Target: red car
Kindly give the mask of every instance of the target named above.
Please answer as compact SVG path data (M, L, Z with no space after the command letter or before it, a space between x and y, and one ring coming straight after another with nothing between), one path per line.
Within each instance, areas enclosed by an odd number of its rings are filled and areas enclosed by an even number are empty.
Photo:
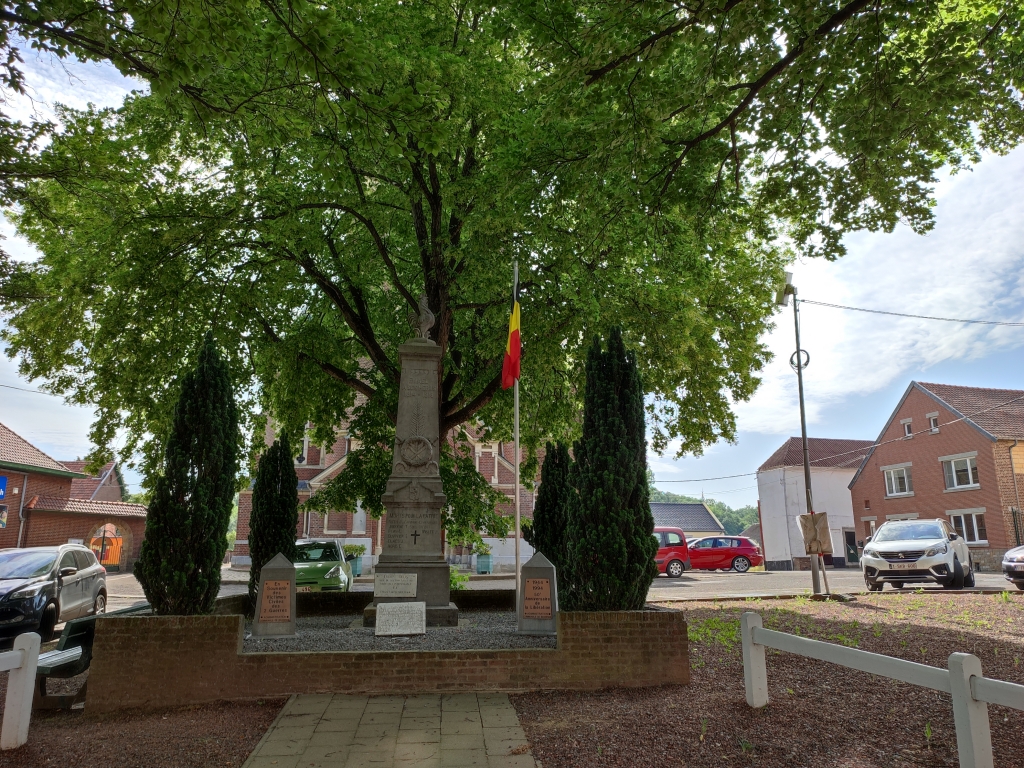
M764 560L760 547L748 538L732 536L726 537L708 537L695 540L689 543L689 549L692 567L701 570L731 569L741 573L748 571L751 567L761 565Z
M665 573L671 578L676 578L682 575L684 571L692 568L685 535L681 529L666 527L655 527L653 536L659 541L659 548L656 555L656 562L659 573Z

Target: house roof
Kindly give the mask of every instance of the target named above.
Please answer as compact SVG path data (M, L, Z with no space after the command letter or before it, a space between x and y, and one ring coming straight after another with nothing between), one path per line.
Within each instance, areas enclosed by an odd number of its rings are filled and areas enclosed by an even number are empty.
M70 513L85 514L112 517L133 517L146 518L147 510L145 505L141 504L107 501L95 501L83 499L42 496L34 496L26 505L26 509L37 511Z
M811 468L843 468L856 469L866 457L873 442L868 440L817 438L808 438L808 449ZM783 467L803 465L802 439L798 437L791 437L758 468L758 472Z
M0 423L0 466L20 471L45 473L68 477L78 477L79 475L34 446L4 425Z
M1024 439L1024 390L996 389L916 382L917 386L941 401L960 416L980 428L994 438L1011 439Z
M91 499L104 481L108 479L110 473L114 471L115 463L112 461L105 464L97 475L91 475L85 472L86 461L77 460L73 461L63 461L62 464L72 471L82 473L84 477L72 479L70 498L85 499Z
M702 503L651 502L650 506L656 526L675 527L687 531L719 531L724 532L724 527L714 514Z

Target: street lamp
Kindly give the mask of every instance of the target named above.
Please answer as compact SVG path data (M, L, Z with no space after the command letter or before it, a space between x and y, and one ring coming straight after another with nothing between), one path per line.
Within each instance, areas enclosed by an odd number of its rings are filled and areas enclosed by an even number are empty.
M807 513L813 515L813 505L810 468L808 442L806 424L802 371L809 363L809 353L801 348L800 337L799 311L796 286L792 282L792 272L785 272L786 282L784 288L777 294L777 306L788 306L789 296L793 295L793 306L796 350L790 358L790 365L797 372L805 486ZM822 594L819 567L819 555L812 552L810 558L812 577L812 588L815 595Z

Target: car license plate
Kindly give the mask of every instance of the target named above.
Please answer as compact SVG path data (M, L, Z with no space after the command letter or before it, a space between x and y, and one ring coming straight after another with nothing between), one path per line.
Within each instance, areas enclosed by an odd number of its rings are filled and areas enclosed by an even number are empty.
M313 591L313 587L309 586L301 586L296 588L296 593L308 593Z
M917 568L917 561L910 561L908 562L889 562L888 568L891 570L901 571L902 570L913 570Z
M1021 563L1013 565L1013 570L1018 571L1024 571L1024 563Z

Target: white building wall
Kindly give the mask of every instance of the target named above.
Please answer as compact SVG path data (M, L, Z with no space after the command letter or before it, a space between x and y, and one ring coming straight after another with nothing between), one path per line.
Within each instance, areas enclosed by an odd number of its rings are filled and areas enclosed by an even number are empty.
M805 512L805 492L803 467L782 467L759 473L758 480L763 542L766 560L775 563L792 562L792 558L805 556L797 516ZM852 500L848 486L857 468L811 468L811 477L814 511L828 513L834 556L846 558L843 538L843 528L854 528Z

